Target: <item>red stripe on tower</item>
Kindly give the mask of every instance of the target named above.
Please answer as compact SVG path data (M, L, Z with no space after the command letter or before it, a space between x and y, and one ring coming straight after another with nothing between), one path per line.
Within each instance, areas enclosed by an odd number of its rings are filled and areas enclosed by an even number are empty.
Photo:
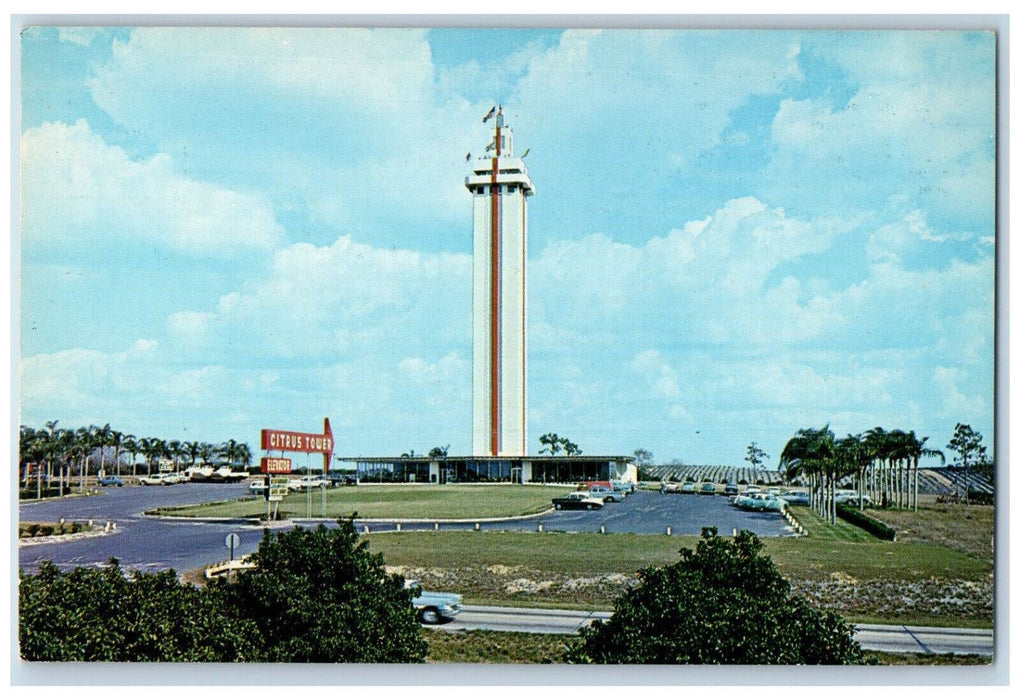
M496 145L497 157L492 158L492 168L490 189L491 205L490 210L491 228L490 275L490 413L490 446L491 456L498 456L500 447L500 413L499 409L500 397L500 296L500 217L499 194L497 180L500 130L498 125L496 131Z

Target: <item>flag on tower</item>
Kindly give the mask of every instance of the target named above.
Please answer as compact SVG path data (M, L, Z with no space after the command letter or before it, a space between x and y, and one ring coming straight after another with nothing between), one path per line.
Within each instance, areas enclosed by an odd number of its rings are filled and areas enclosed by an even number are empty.
M485 116L483 119L483 123L485 123L494 115L496 108L494 105Z

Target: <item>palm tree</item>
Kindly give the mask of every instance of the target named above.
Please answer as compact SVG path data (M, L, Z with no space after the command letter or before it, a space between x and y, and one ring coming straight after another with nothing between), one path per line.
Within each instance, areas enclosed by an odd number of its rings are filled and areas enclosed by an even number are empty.
M186 455L187 453L183 446L182 442L178 440L171 440L166 443L166 449L169 456L173 461L173 468L174 472L178 471L180 458Z
M834 436L827 425L820 429L799 429L797 434L786 443L780 457L779 467L785 474L788 481L800 475L806 476L809 481L812 504L822 517L827 517L830 509L834 523L834 508L828 508L830 502L828 477L830 473L835 450Z
M187 441L181 444L185 455L189 457L188 467L190 468L194 466L201 451L201 443L198 441Z
M105 474L105 447L111 443L113 430L108 422L100 427L91 426L90 428L94 441L100 452L100 465L96 475L101 472Z
M140 450L140 441L135 435L126 435L123 440L123 450L131 456L132 477L137 477L137 455Z
M81 427L74 431L74 439L72 453L77 455L80 460L80 467L79 478L80 490L84 493L86 475L89 456L96 445L93 431L95 426L88 427Z
M122 453L126 450L128 443L134 439L133 435L125 434L119 431L113 430L110 437L110 445L114 447L115 452L114 457L115 473L119 478L120 472L121 462L120 458Z
M152 462L156 457L161 456L165 447L162 441L156 438L146 437L138 441L138 450L145 456L147 464L147 475L151 475L152 469Z
M539 438L539 443L547 446L539 450L540 454L544 453L546 454L555 455L559 453L563 441L556 433L547 433Z
M204 442L200 444L198 452L200 458L206 466L211 463L216 452L215 447L210 443Z
M928 439L928 436L918 439L913 431L908 432L907 451L912 462L913 466L913 509L916 513L918 506L919 463L920 457L932 457L936 456L940 457L943 465L945 464L945 454L939 450L928 448L924 446Z
M219 454L227 463L231 468L236 464L247 467L250 463L251 459L251 453L250 449L246 443L238 443L235 439L230 439L219 446Z
M885 466L888 462L892 451L892 441L888 433L882 427L877 427L864 433L864 443L873 462L876 466L871 479L871 496L875 503L879 501L879 491L885 479ZM884 496L881 501L885 502Z

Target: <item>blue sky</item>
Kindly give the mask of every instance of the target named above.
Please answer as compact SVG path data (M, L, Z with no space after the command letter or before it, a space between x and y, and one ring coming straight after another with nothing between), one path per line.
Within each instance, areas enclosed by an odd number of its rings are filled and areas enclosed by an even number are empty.
M570 437L588 454L651 450L658 461L741 464L751 440L775 458L797 429L828 424L840 435L881 427L914 430L942 449L959 421L993 439L995 220L995 36L984 32L666 31L399 29L47 28L22 33L20 423L38 427L53 418L68 426L107 423L134 435L217 442L236 437L256 446L261 427L314 431L329 415L340 454L395 454L449 444L453 455L470 451L471 212L464 159L489 141L481 116L501 102L537 189L529 210L529 449L547 431Z

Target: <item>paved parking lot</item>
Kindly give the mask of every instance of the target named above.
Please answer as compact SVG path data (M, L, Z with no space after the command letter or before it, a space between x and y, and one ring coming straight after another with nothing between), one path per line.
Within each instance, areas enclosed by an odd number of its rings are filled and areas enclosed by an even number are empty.
M142 512L159 506L188 504L231 499L247 495L247 483L233 484L185 484L169 486L106 488L97 496L62 499L19 506L21 521L93 520L101 525L109 520L117 523L116 534L64 542L19 547L19 566L33 572L43 560L50 560L63 568L100 564L115 556L123 567L134 570L192 570L229 557L224 543L227 533L236 532L242 541L234 556L242 556L253 551L262 537L263 526L239 522L191 522L145 517ZM714 526L727 535L735 529L748 529L763 537L790 535L785 519L775 513L752 513L733 508L725 497L638 491L619 503L610 503L598 511L555 511L529 518L477 523L480 530L534 531L540 527L549 531L598 532L603 528L609 533L665 534L668 526L674 534L699 534L702 527ZM359 530L368 527L375 532L396 530L397 522L358 521ZM442 530L467 530L476 528L473 522L439 523ZM435 522L400 523L403 530L435 529ZM297 518L298 525L311 522ZM279 525L290 528L293 522Z

